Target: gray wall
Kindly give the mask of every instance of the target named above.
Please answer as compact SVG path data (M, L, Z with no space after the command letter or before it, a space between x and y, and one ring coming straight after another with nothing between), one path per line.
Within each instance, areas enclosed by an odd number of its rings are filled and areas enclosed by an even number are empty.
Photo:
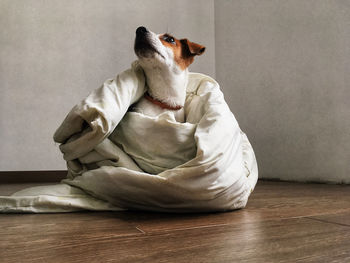
M257 0L231 1L220 0L215 2L216 66L216 75L223 88L226 97L242 128L248 135L256 152L260 170L260 177L307 181L350 182L350 1L320 0L311 1L299 0L288 1L278 0L261 1Z
M215 76L214 6L213 1L128 0L73 0L53 0L49 1L39 0L0 0L0 85L1 89L0 106L0 170L47 170L64 169L65 165L59 152L52 139L52 135L69 110L92 90L100 86L106 78L107 79L127 68L136 57L133 52L133 44L136 28L140 25L144 25L156 32L170 32L179 37L190 37L191 40L207 46L207 52L192 65L190 69Z

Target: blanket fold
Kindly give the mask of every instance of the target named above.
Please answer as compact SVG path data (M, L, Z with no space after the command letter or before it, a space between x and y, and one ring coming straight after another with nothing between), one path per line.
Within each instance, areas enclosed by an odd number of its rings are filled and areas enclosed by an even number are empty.
M130 69L120 74L114 79L106 81L101 88L94 91L84 100L71 110L54 135L54 140L59 143L64 158L67 162L68 172L67 179L63 180L60 186L49 186L42 188L32 188L21 191L10 197L0 197L0 212L42 212L75 211L80 209L117 211L124 209L137 209L170 212L188 212L225 211L244 207L257 182L258 172L254 152L245 134L243 133L225 101L218 83L210 77L197 73L190 73L185 106L186 123L178 123L170 111L151 118L139 112L128 111L131 105L139 100L146 90L145 77L141 67L135 62Z

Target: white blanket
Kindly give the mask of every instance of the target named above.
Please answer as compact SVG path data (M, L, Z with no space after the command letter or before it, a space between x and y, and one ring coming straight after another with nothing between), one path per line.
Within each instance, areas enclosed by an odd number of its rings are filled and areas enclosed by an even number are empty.
M0 197L0 212L52 212L75 211L83 209L94 210L110 210L137 209L157 211L176 212L226 211L244 207L257 182L258 174L257 165L253 150L246 136L242 131L226 103L217 82L204 74L190 73L185 107L186 123L178 123L170 112L154 117L150 117L138 112L128 111L130 106L141 98L146 90L144 73L136 61L130 69L105 82L102 87L94 91L84 100L72 109L54 135L54 140L59 143L68 168L68 177L58 185L29 188L18 192L11 196Z

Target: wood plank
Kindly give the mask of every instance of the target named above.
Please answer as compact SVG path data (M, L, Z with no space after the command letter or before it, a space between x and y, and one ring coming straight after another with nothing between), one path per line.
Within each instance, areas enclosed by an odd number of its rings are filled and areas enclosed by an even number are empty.
M65 235L74 232L78 234L91 235L101 235L101 237L132 235L142 233L142 232L126 221L122 220L116 216L119 213L107 212L77 212L73 213L36 214L2 214L0 217L0 238L2 239L4 235L8 234L10 231L15 230L24 235L34 233L39 237L57 233ZM85 230L89 230L86 234Z
M50 231L50 222L44 224L38 235L36 226L31 232L28 228L25 235L10 237L9 232L5 239L1 232L0 255L3 263L20 262L106 262L112 261L119 262L300 262L348 262L350 258L350 228L348 227L301 218L296 219L273 220L243 224L218 226L144 235L112 235L120 221L113 223L113 218L108 224L104 223L102 228L100 220L92 224L85 223L92 222L100 217L90 218L92 213L86 215L89 219L81 222L77 221L72 227L68 223L64 232L58 231ZM13 231L7 227L4 231ZM3 240L12 239L10 243ZM80 215L80 219L85 218ZM21 232L21 228L16 230Z
M350 211L350 185L337 185L307 184L259 181L255 190L249 200L245 209L224 213L183 214L146 213L140 212L119 215L123 218L134 224L140 229L148 233L196 228L208 226L238 224L275 219L306 217L312 216Z
M96 252L93 248L93 244L101 242L104 240L116 239L131 236L138 236L144 234L126 221L123 221L114 216L114 213L101 212L101 213L38 214L4 214L0 216L0 262L39 262L43 258L51 258L54 263L55 259L51 257L53 251L61 251L63 256L66 250L73 249L77 246L83 248L87 245L91 253ZM35 251L39 251L38 255Z
M342 225L349 226L350 228L350 211L345 211L347 212L343 212L331 214L327 214L310 217L307 218L328 222Z
M252 198L248 204L247 209L250 211L256 211L257 209L263 214L269 214L273 216L284 218L288 217L311 216L348 211L350 208L350 185L337 185L315 184L287 183L263 182L258 185L257 191L253 192Z

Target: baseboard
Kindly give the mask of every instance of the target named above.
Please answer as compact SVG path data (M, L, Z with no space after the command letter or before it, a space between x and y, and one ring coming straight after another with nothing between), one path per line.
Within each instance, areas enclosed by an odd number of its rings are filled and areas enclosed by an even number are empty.
M304 184L321 184L340 185L349 185L349 182L341 181L340 182L328 180L327 179L309 180L308 179L302 180L283 179L270 177L266 177L262 178L259 178L260 181L264 181L279 182L299 183Z
M45 171L41 170L42 171L0 171L0 184L24 183L36 183L41 182L39 183L54 182L58 182L65 178L67 175L67 171L65 170L49 170Z

